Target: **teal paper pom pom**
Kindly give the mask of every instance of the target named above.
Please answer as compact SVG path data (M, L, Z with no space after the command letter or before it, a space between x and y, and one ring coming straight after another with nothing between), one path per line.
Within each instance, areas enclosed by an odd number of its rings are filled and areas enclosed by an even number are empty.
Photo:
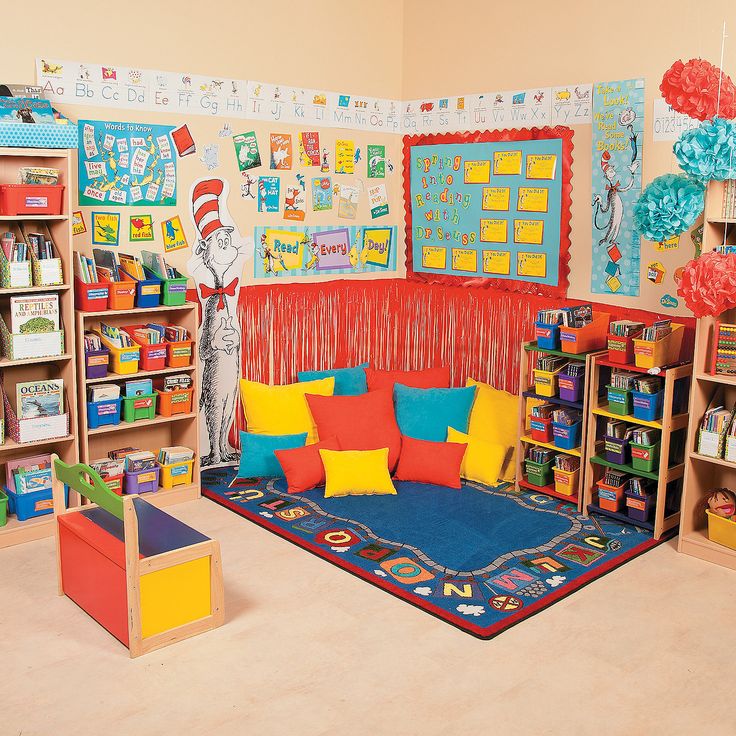
M733 121L717 117L703 122L697 127L684 132L674 146L674 152L683 171L702 182L713 180L721 181L736 178L736 125Z
M683 175L666 174L655 178L645 189L634 206L634 223L637 230L643 237L651 241L658 242L683 232L693 225L704 207L704 195L705 187L699 181Z

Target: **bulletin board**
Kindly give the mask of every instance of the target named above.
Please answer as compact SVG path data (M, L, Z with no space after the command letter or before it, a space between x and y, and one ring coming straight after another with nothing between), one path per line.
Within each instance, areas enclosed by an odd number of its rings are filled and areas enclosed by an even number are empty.
M413 136L405 136L403 150L407 269L408 279L426 282L497 288L503 290L563 297L567 292L570 236L572 129L558 126L528 129Z

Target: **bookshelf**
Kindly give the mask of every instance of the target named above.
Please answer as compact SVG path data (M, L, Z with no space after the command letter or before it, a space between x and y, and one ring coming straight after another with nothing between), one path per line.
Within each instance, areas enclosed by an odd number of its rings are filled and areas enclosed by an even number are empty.
M39 229L32 223L41 223L48 229L62 264L63 284L51 286L33 286L25 288L0 288L0 312L8 308L10 296L55 293L59 295L60 320L64 330L64 353L53 357L14 359L0 358L0 370L4 377L5 390L13 396L17 382L51 378L63 378L69 421L69 434L64 437L26 443L17 443L8 434L0 448L0 484L6 485L6 462L43 453L56 453L64 462L73 463L78 459L76 372L74 356L75 335L72 254L71 199L75 151L64 149L0 148L0 183L18 183L18 169L22 166L40 166L60 169L60 183L65 186L63 198L63 215L38 215L0 216L0 230L17 229L19 223L28 223L31 231ZM0 527L0 548L54 535L54 518L52 513L22 521L10 515L5 526Z
M678 551L736 570L736 550L709 540L703 502L709 490L716 487L736 488L736 464L721 458L708 457L698 453L698 435L702 418L711 400L731 409L736 403L736 376L711 374L711 357L714 344L715 326L717 321L736 323L736 308L715 317L706 316L697 319L694 356L694 376L689 408L690 421L688 430L684 477L684 486ZM725 182L711 181L707 186L704 219L703 252L711 251L721 244L736 245L736 220L723 217L722 207Z
M520 369L519 436L516 455L517 461L516 473L517 488L545 494L576 505L579 511L582 511L584 469L589 397L590 362L593 356L599 354L594 352L577 354L568 353L558 350L540 348L535 341L521 343ZM533 405L548 402L556 405L578 409L582 415L581 438L580 446L572 449L563 449L552 442L539 442L532 438L529 416ZM549 397L538 394L535 389L531 366L535 364L538 354L554 355L585 365L585 377L579 401L567 401L557 396ZM533 446L539 446L551 449L558 453L580 458L580 469L576 490L570 495L557 492L554 483L541 487L528 482L524 460L527 450Z
M650 370L633 365L610 362L604 352L591 357L591 377L584 488L584 512L607 516L651 531L655 539L676 526L680 519L680 502L684 468L685 436L688 424L687 403L692 373L692 364L686 364L661 369L658 375L663 378L664 392L662 418L650 421L639 419L630 414L619 414L609 410L605 387L609 383L612 370L618 369L634 373L649 374ZM656 482L656 501L647 521L635 521L628 516L625 509L618 512L602 509L597 502L597 481L601 479L607 467ZM635 469L631 463L623 464L608 461L605 454L604 438L607 419L623 420L629 426L654 428L660 431L660 459L657 467L649 471Z
M188 302L181 306L164 306L124 310L80 311L76 313L78 373L78 394L83 406L79 413L80 459L86 463L105 457L111 449L132 446L156 452L163 446L180 445L193 449L195 460L191 484L144 494L146 500L160 507L200 498L199 465L199 412L195 389L191 412L168 417L157 415L152 419L142 419L129 423L121 420L119 424L102 426L94 429L89 429L86 402L89 387L102 383L123 383L128 380L186 373L191 376L193 387L198 387L196 342L192 348L191 366L153 370L141 370L136 373L121 375L110 372L103 378L87 378L85 371L84 341L82 337L85 331L98 329L101 320L112 327L151 322L165 322L180 325L187 329L192 339L197 339L197 304Z

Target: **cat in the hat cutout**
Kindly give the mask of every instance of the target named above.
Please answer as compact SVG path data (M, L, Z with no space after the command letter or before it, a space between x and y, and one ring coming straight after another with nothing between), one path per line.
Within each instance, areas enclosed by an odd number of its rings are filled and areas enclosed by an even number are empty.
M202 318L199 333L199 355L202 366L200 408L204 421L209 448L201 460L201 466L211 466L235 462L239 457L227 439L234 420L240 365L241 331L237 316L237 304L240 280L244 263L253 254L253 242L241 236L227 210L228 182L215 178L205 178L194 182L190 191L191 213L197 236L197 243L188 265L190 274L195 282L202 306Z
M618 238L625 212L621 193L628 191L635 185L634 175L639 166L639 161L633 160L628 167L631 175L630 180L625 186L621 186L620 180L617 179L617 171L611 160L610 151L604 151L601 157L600 164L605 181L605 192L606 202L604 206L601 195L596 194L593 201L594 211L594 222L596 229L605 230L603 237L597 242L599 246L606 245L606 247L618 245ZM610 213L607 225L598 225L598 217L600 213ZM634 149L633 154L635 159L636 135L630 139L631 144Z

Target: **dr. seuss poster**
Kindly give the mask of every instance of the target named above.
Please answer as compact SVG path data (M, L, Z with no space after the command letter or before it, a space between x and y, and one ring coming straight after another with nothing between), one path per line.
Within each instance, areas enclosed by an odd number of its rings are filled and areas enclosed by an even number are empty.
M333 209L333 190L331 177L317 177L312 179L312 207L313 211L326 211Z
M644 122L644 81L639 79L593 84L592 159L593 163L592 188L592 269L591 292L599 294L639 295L640 273L640 238L633 225L633 207L641 192L642 184L641 166Z
M252 131L247 133L237 135L232 138L237 160L238 168L242 172L261 166L261 161L257 138L255 132Z
M327 276L366 272L381 272L396 269L397 230L395 226L379 227L369 227L335 225L304 227L288 226L256 227L254 232L256 248L254 278L274 278L280 276Z
M117 206L176 206L176 162L171 135L174 126L155 125L140 123L79 120L78 189L80 206L112 205Z
M270 133L270 168L276 170L287 170L291 169L292 163L292 138L291 134Z
M276 176L261 176L258 180L258 202L257 206L258 212L279 212L280 188L280 178Z

